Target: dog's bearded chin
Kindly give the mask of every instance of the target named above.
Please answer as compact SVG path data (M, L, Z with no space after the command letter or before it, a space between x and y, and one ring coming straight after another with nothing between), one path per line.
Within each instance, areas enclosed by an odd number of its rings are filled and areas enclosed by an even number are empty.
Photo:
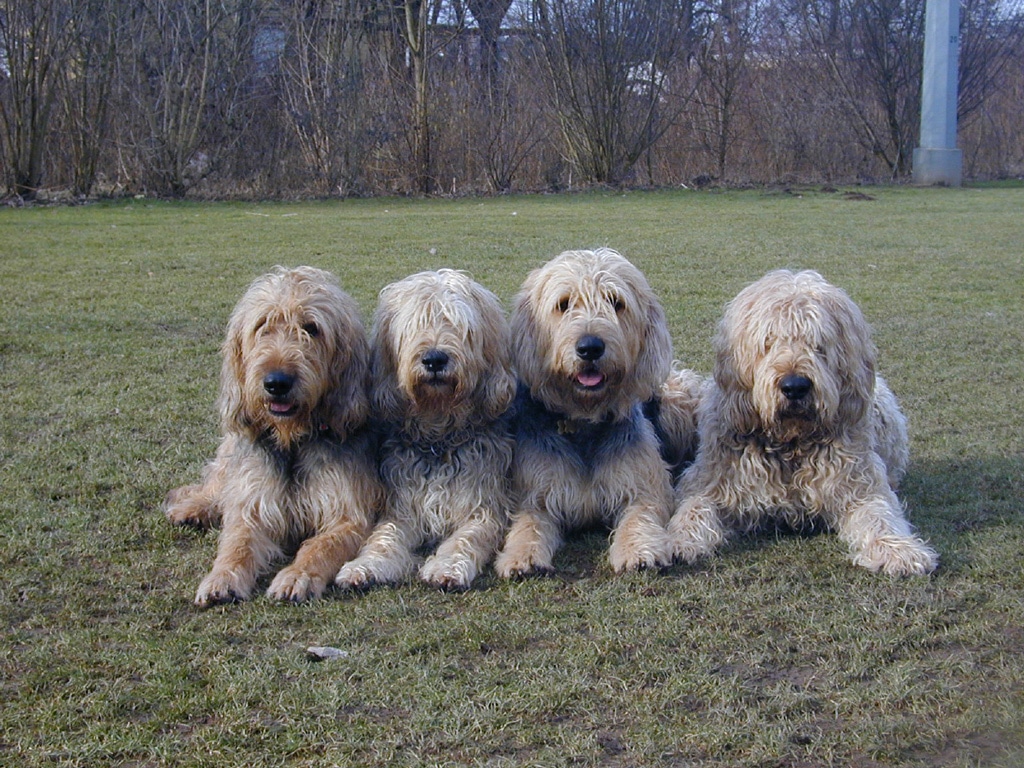
M812 439L820 428L812 412L804 410L776 414L776 418L765 424L765 431L774 440L780 443L788 443L794 441Z
M444 376L428 376L421 379L415 383L411 393L412 397L421 407L432 408L446 408L456 396L458 388L455 378Z
M780 408L777 412L777 418L780 420L787 420L810 421L815 418L815 412L813 408L808 406L789 406L784 408Z

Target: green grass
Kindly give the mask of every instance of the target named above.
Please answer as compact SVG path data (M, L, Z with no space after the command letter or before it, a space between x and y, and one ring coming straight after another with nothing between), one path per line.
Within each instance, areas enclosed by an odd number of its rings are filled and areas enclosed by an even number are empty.
M1024 764L1024 528L1020 505L1024 489L1024 187L868 189L873 201L820 192L639 193L467 200L386 200L288 204L171 204L146 201L0 211L0 274L4 298L0 332L0 627L0 764L15 766L605 765L610 766L1006 766ZM168 488L194 480L217 443L214 406L220 338L228 313L250 280L273 265L308 263L334 270L368 316L383 284L417 270L443 266L466 268L508 302L527 271L564 248L615 246L642 267L666 306L679 359L706 372L710 366L710 338L724 302L770 267L816 267L856 298L875 327L882 368L912 422L912 464L903 492L913 522L942 554L942 568L931 578L893 580L854 569L833 535L742 538L702 566L614 577L606 564L604 534L579 535L560 555L558 577L508 584L487 576L467 595L444 595L413 585L291 607L264 599L199 613L190 600L212 560L216 538L170 529L158 506ZM304 652L311 644L342 647L349 657L313 664Z

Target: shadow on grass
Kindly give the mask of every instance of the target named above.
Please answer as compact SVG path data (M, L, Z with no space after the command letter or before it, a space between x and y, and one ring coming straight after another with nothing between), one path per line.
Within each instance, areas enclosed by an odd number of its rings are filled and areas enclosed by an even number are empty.
M942 570L948 573L959 571L971 565L978 556L974 543L975 535L990 533L997 530L1015 531L1024 536L1024 517L1020 512L1020 501L1024 496L1024 457L989 456L969 459L913 462L899 492L914 528L939 551ZM594 528L571 533L555 558L556 578L569 583L611 571L607 565L608 529ZM723 558L750 557L774 541L792 538L807 539L822 535L832 535L818 525L797 530L769 525L755 532L733 537L721 551ZM707 569L708 562L691 565L677 565L667 571L678 575Z
M968 459L928 460L913 462L899 492L910 519L919 532L939 550L943 569L960 569L972 563L973 541L998 529L1007 533L1024 531L1024 519L1020 512L1020 501L1024 493L1024 456L980 456Z
M900 494L913 519L920 527L944 533L960 533L993 525L1021 522L1019 506L1024 488L1024 457L992 457L938 461L916 461L912 463L900 490Z

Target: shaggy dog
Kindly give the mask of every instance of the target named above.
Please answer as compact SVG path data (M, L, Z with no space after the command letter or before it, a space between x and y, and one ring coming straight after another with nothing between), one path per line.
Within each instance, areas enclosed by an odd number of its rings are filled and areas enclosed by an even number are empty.
M528 275L517 298L512 321L514 358L522 384L516 407L516 451L512 480L518 507L503 550L496 561L497 574L506 578L551 571L554 556L566 531L598 523L613 527L609 558L614 572L669 565L673 550L665 529L672 507L671 481L652 424L644 416L641 405L654 396L670 372L671 342L662 308L641 272L614 250L567 251Z
M716 337L714 381L703 391L698 409L699 447L694 464L683 474L677 489L680 503L669 525L677 557L688 562L712 552L725 540L727 528L751 530L768 520L794 527L823 523L849 545L854 564L889 574L925 574L935 569L938 555L913 533L893 489L903 474L908 457L906 423L893 394L875 371L876 353L866 321L852 299L814 272L773 271L741 292L728 306Z
M255 281L232 312L224 344L219 403L223 437L214 460L207 466L203 483L171 491L164 508L172 523L204 527L222 521L217 555L211 571L200 585L194 602L201 607L249 598L258 578L287 552L295 551L294 561L275 576L267 592L271 598L298 601L320 595L342 564L356 554L384 497L373 460L374 448L366 427L369 346L354 303L329 273L308 266L290 270L280 269Z
M385 427L380 470L387 490L387 511L356 559L342 567L335 582L342 587L363 587L375 583L394 583L409 578L419 563L415 551L425 544L441 543L419 569L420 579L444 590L466 590L500 545L510 515L509 474L514 444L506 414L515 394L515 379L511 369L508 324L498 298L460 271L442 270L415 274L382 290L372 333L372 406Z

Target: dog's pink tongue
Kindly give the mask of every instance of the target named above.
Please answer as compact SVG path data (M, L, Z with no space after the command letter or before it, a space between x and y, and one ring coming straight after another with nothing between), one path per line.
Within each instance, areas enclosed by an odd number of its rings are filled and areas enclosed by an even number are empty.
M288 413L291 409L291 405L287 403L282 403L272 402L269 406L270 411L274 413Z
M577 379L580 384L586 387L594 387L602 383L604 376L600 373L585 373L577 374Z

